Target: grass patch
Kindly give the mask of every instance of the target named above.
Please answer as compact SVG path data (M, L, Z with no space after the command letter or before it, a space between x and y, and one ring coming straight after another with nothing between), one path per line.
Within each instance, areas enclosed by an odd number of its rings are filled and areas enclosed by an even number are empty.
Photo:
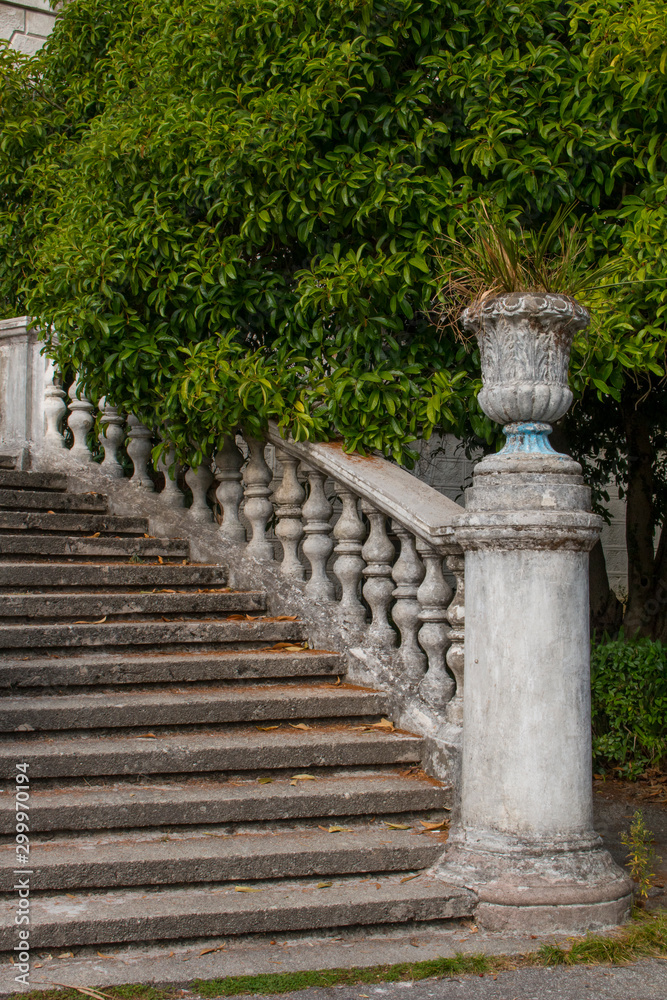
M207 980L193 980L188 986L192 992L206 998L259 994L281 994L311 988L346 985L351 986L471 974L495 973L530 966L624 964L644 957L667 957L667 911L649 913L637 911L631 924L610 935L588 935L584 938L568 938L568 946L545 944L538 951L520 955L467 955L459 953L453 957L364 968L340 969L266 974ZM82 1000L83 996L93 997L102 995L111 1000L182 1000L181 988L174 987L156 988L138 983L91 990L68 988L43 991L34 990L13 994L9 1000Z

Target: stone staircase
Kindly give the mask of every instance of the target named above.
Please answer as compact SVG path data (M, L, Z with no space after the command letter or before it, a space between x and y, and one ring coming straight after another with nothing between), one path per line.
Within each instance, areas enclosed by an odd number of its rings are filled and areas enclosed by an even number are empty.
M152 538L146 518L111 516L103 493L70 493L65 475L17 471L10 458L0 456L0 754L1 765L0 951L15 947L15 767L25 762L30 781L31 947L95 948L133 943L214 942L237 935L312 932L335 935L343 928L391 927L407 921L426 926L473 913L474 896L434 878L428 871L442 851L443 831L429 829L446 815L447 789L421 771L422 740L387 724L387 695L345 683L345 660L339 653L307 649L307 624L287 616L267 617L265 593L230 591L224 565L190 564L188 542L177 538Z

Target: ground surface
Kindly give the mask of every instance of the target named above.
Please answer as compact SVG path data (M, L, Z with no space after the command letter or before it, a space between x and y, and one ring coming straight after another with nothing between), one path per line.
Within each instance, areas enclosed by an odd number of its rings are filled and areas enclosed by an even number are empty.
M667 961L651 960L624 967L527 968L493 974L386 984L380 987L369 987L366 991L349 987L307 990L266 998L266 1000L358 1000L367 996L371 1000L664 1000L667 996Z

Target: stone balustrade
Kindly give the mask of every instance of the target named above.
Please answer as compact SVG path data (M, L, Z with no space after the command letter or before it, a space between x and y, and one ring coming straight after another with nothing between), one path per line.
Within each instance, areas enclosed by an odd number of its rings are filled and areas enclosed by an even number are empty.
M445 717L460 727L463 683L463 562L450 527L463 509L405 471L380 458L363 459L364 469L358 469L359 457L346 455L338 445L299 444L282 438L276 426L270 427L269 442L229 435L214 458L196 468L181 469L174 461L173 447L164 451L156 464L151 455L160 438L134 415L124 416L103 397L97 420L94 404L84 396L76 380L65 393L50 365L46 372L45 398L46 430L41 446L43 453L53 453L54 461L99 462L100 471L114 478L126 477L137 489L156 493L167 508L186 508L186 517L201 524L217 522L221 539L242 547L244 555L262 563L275 562L282 577L301 589L318 607L336 606L342 620L363 631L368 648L397 664L404 689L440 713L450 701L455 710Z

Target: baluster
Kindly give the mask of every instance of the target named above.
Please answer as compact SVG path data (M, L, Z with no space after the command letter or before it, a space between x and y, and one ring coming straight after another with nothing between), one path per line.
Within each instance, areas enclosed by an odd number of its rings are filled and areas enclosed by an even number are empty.
M246 552L256 560L266 561L274 559L274 551L272 543L266 538L266 526L273 513L273 505L270 500L271 490L269 486L272 478L272 473L265 460L264 452L265 446L264 442L254 438L246 437L249 453L249 459L244 471L245 493L244 515L250 524L251 529Z
M342 503L341 514L333 530L333 534L338 543L334 550L337 557L332 571L341 583L342 595L339 607L344 620L363 623L366 617L366 609L359 597L359 586L365 564L361 555L362 547L366 534L365 526L359 515L357 497L349 490L337 484L337 493Z
M289 579L301 581L305 578L305 570L298 556L298 546L304 532L301 520L302 507L305 497L305 492L297 476L298 461L279 448L275 452L283 470L282 481L272 496L276 508L277 524L275 530L283 549L283 558L280 568L281 575Z
M76 379L69 388L68 392L70 399L70 412L68 424L73 436L73 445L70 451L71 456L81 462L88 463L93 462L93 457L88 447L87 436L94 423L93 411L95 406L82 394Z
M394 520L392 526L401 543L400 554L392 569L392 577L396 585L393 595L395 602L392 612L393 619L400 631L401 641L398 657L409 685L416 689L424 676L427 664L426 656L418 644L417 637L421 624L419 617L421 609L417 596L419 588L425 574L424 567L418 555L413 534Z
M456 591L447 609L447 619L451 627L449 635L450 645L446 655L446 662L455 679L456 685L455 695L446 707L446 719L453 724L462 725L463 719L464 669L465 581L464 572L465 560L463 554L454 554L446 557L446 564L456 578Z
M324 493L325 475L318 471L306 469L311 491L303 507L304 531L306 536L303 546L303 552L310 564L312 570L310 579L306 583L305 592L316 601L328 601L333 600L335 593L334 585L327 575L327 561L333 550L330 520L334 509Z
M130 482L143 489L150 492L154 491L154 483L148 473L147 469L152 447L152 431L147 427L135 416L131 414L127 417L128 431L126 450L133 464L133 473L130 478Z
M62 449L67 446L62 431L62 427L67 409L65 402L66 395L55 372L53 364L49 359L47 365L45 379L44 406L45 423L44 432L44 443L47 447L55 449Z
M99 468L108 475L115 478L122 478L125 473L117 457L118 451L125 437L124 419L119 413L118 409L107 402L106 397L102 397L99 404L101 412L98 440L104 451L104 458Z
M160 493L160 497L163 503L168 507L172 509L180 509L184 507L185 498L178 484L177 478L180 466L175 462L175 447L170 443L167 448L163 451L157 463L158 470L164 474L164 487ZM170 473L173 466L173 479Z
M422 583L417 592L417 599L422 608L418 619L423 623L418 634L419 643L426 653L428 660L428 668L419 688L420 694L426 702L437 708L444 708L454 695L455 683L447 671L445 657L449 636L449 629L447 623L447 607L452 597L452 590L443 576L443 558L428 543L418 540L417 547L425 566L425 575Z
M388 620L388 611L392 598L394 587L391 577L395 549L387 534L385 515L380 512L370 503L362 500L361 509L370 522L370 530L366 541L361 550L361 556L367 564L362 574L366 579L363 588L363 595L371 609L372 619L369 631L369 637L382 647L396 645L397 637Z
M185 475L186 482L192 492L193 501L189 509L188 514L192 519L198 522L207 523L213 521L213 513L207 501L207 492L213 480L213 476L209 468L206 459L196 470L189 468Z
M245 529L239 518L239 509L243 496L243 492L241 468L244 462L244 457L236 443L234 435L226 435L222 449L215 455L215 474L219 484L216 490L216 497L222 510L223 520L219 528L220 536L229 541L237 543L245 542L246 537Z

